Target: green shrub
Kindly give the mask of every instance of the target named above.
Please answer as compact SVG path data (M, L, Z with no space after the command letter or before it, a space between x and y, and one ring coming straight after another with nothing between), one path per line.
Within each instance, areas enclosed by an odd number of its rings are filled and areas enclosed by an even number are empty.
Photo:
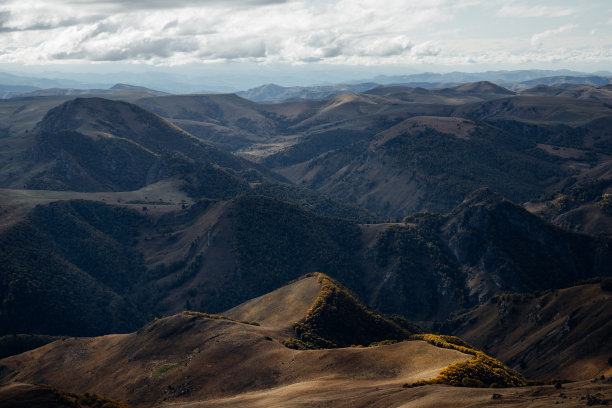
M163 366L155 370L152 374L152 378L156 378L164 374L169 371L179 368L185 365L185 361L181 361L176 363Z
M604 193L601 199L598 203L604 213L611 215L612 215L612 193Z

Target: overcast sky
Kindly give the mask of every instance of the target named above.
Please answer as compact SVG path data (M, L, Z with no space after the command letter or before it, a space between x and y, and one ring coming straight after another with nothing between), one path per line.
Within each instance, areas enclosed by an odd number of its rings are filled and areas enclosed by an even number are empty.
M480 68L564 68L593 71L612 68L612 0L557 0L553 1L517 0L315 0L305 1L283 0L46 0L0 0L0 64L15 66L28 65L115 63L144 64L151 66L177 66L193 63L249 63L292 66L308 64L375 67L402 66L418 71L422 67L436 67L441 71L459 70L474 71Z

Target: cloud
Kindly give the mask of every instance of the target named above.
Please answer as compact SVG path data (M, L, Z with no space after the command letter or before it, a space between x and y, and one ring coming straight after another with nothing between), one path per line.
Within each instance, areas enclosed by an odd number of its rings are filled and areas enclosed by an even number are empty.
M387 57L399 55L411 50L413 46L412 42L405 36L398 36L390 38L388 37L351 40L344 49L344 55L348 57L352 56Z
M80 48L70 51L59 52L52 55L52 58L62 60L68 59L69 60L78 59L86 57L93 61L120 61L133 59L148 60L154 58L167 58L179 52L191 52L199 49L199 45L196 41L167 39L144 39L120 45L110 49L91 47L86 47Z
M531 44L534 46L540 46L545 38L558 34L572 30L578 27L578 25L573 24L569 24L559 28L547 30L543 32L535 34L531 37Z
M182 63L199 61L246 60L293 63L307 61L378 63L403 57L417 58L436 55L440 50L420 47L412 52L414 44L426 42L413 38L437 25L453 20L452 10L456 7L463 8L474 5L474 0L456 3L450 0L432 0L426 4L411 0L402 1L390 0L245 0L136 0L128 2L121 0L56 0L52 8L44 1L28 0L8 0L3 27L24 34L0 42L0 50L9 44L17 46L10 58L26 55L29 62L59 61L136 61ZM53 32L48 34L39 33L42 29Z
M83 6L110 9L108 8L120 9L123 11L175 9L194 7L224 6L235 8L260 6L280 4L288 2L290 0L175 0L171 1L165 0L132 0L128 1L122 0L66 0L65 4L70 4L76 6Z
M10 20L11 14L9 11L0 11L0 26L2 26Z
M0 6L0 32L40 31L45 30L49 30L93 23L101 20L105 18L104 14L94 12L85 10L73 9L64 4L59 3L51 5L39 2L26 0L19 2L9 1Z
M267 53L267 47L265 41L255 38L238 38L230 39L214 38L207 41L199 47L198 58L217 60L257 59L265 57Z
M576 12L574 9L561 7L539 6L529 6L514 4L509 5L505 5L495 14L500 17L524 17L528 18L545 17L563 17L572 15Z
M411 55L418 57L430 57L439 55L441 53L441 49L431 42L426 42L416 45L411 51Z
M432 0L425 2L413 0L141 0L4 0L0 7L0 61L32 64L119 61L138 63L173 65L197 62L249 61L254 62L300 64L307 62L360 65L407 64L427 63L448 64L477 62L492 64L509 61L538 61L569 54L557 47L545 52L540 47L546 39L575 28L572 24L545 31L542 22L550 17L561 17L584 11L578 3L572 3L572 8L561 6L535 6L519 0L502 3L503 0ZM589 43L577 35L564 35L564 47L571 50L584 48L598 51L588 55L606 60L611 27L598 25L597 34L589 37ZM514 26L500 25L491 30L500 21L496 17L531 17ZM524 46L529 40L540 52L522 58L533 50Z
M103 16L99 15L80 17L72 17L64 18L53 16L46 16L42 15L27 20L19 19L11 19L11 12L0 12L0 32L37 31L68 27L91 23L99 20L103 18Z

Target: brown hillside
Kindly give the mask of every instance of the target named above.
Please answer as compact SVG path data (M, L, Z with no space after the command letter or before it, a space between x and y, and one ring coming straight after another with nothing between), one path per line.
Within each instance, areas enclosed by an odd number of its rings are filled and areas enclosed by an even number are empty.
M6 385L0 386L0 408L59 408L60 404L52 391L48 389L30 384L18 383L11 383Z
M380 86L365 92L364 94L384 96L394 99L396 103L400 101L411 104L418 103L418 104L459 105L493 99L506 97L514 94L514 92L490 82L484 81L464 84L454 87L431 89L426 89L419 87L413 88L413 87L397 85L385 86Z
M511 366L521 370L527 377L534 378L562 377L577 380L584 380L603 375L607 377L612 374L612 368L607 361L612 354L612 292L603 290L599 284L589 284L548 292L542 296L520 295L500 295L489 302L470 311L456 316L454 321L457 326L453 333L478 346Z
M561 391L552 386L539 386L514 389L495 389L459 388L435 385L413 388L404 388L391 384L382 384L378 382L358 382L345 380L324 382L313 381L270 390L250 393L234 397L190 403L172 403L162 406L166 407L205 408L227 408L239 406L243 408L282 407L312 408L326 406L341 408L386 408L390 407L411 408L455 408L459 407L484 408L494 406L530 408L547 408L560 403L564 407L583 407L589 405L605 405L612 397L612 385L586 382L566 384Z
M281 329L291 328L294 323L304 318L305 314L317 297L321 289L321 285L318 281L316 276L311 276L285 286L272 292L244 303L223 313L223 315L239 320L251 321L255 321L259 323L263 326Z
M298 317L314 293L319 283L311 276L237 307L226 313L241 317L259 316L263 325L244 323L218 316L193 313L184 313L151 322L135 333L91 338L73 338L55 342L35 350L2 360L1 382L48 383L55 387L80 394L93 392L125 401L137 407L288 407L316 407L324 405L346 407L389 407L490 406L494 392L505 406L549 406L560 394L551 386L492 390L488 389L458 388L436 385L408 388L403 385L434 378L444 368L472 357L455 350L436 347L423 341L408 341L379 347L312 350L292 350L280 344L286 331L275 328L294 317ZM611 398L612 385L583 383L565 386L565 402L584 405L587 392L601 399ZM14 385L0 389L0 401L8 395L6 391L16 387L29 391L36 388ZM287 310L280 308L284 302Z
M95 338L75 338L53 343L38 349L3 360L3 380L37 383L47 383L72 392L95 392L126 401L136 406L148 407L173 402L183 404L216 398L237 396L246 392L260 391L289 386L295 387L316 385L316 388L336 387L347 382L366 387L376 384L392 386L400 390L402 384L432 378L443 368L453 363L466 360L468 356L457 351L438 348L421 341L413 341L372 348L353 348L299 351L289 349L280 344L278 333L270 328L187 314L182 314L152 322L135 333L127 335L112 335Z
M392 127L376 135L375 141L371 145L373 149L377 148L390 140L403 134L407 134L414 135L426 129L431 129L441 133L449 134L461 139L468 139L470 134L476 126L473 121L461 118L426 116L419 116L407 119Z
M36 385L21 383L10 383L8 384L0 385L0 408L69 408L131 408L130 406L120 401L113 400L94 394L81 395L72 393L68 393L47 385Z
M501 86L500 86L489 81L480 81L465 84L450 88L455 91L478 95L489 96L514 95L514 92Z
M562 97L540 96L518 96L474 104L468 104L456 109L452 116L467 117L472 119L491 120L505 119L510 120L517 120L530 123L566 124L572 126L583 125L596 119L609 116L612 109L607 105L598 101Z
M569 185L564 186L561 190L541 197L525 204L528 210L545 218L556 224L568 229L593 235L612 233L612 209L605 194L612 194L612 162L608 161L588 169L578 176L576 181Z
M582 99L594 100L608 103L612 102L612 85L596 86L581 86L568 89L563 87L557 86L538 85L534 87L526 89L520 92L521 95L530 95L535 96L539 95L544 96L558 96Z
M257 104L232 94L222 95L170 95L162 97L151 97L138 100L137 104L166 118L197 137L211 142L227 150L235 150L245 145L250 145L254 143L264 143L276 132L277 122L267 117L266 112Z

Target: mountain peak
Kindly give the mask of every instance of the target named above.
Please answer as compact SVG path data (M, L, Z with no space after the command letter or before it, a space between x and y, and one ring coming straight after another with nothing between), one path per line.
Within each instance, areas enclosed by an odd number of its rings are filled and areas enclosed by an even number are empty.
M453 211L453 213L459 210L470 207L479 205L482 206L484 205L487 206L498 204L507 201L503 196L487 187L481 187L468 195Z
M480 81L468 83L451 88L452 89L463 92L483 93L492 94L490 93L505 95L514 95L514 92L494 83L487 81Z
M122 83L118 83L108 89L117 91L128 90L135 90L142 91L156 95L167 95L167 93L151 89L146 87L127 84Z
M139 117L149 117L158 124L170 125L165 120L151 113L136 105L121 101L116 101L98 97L85 98L79 97L68 101L54 108L50 109L37 126L39 131L56 132L64 130L73 130L88 134L103 132L124 125L137 123Z
M320 286L320 292L308 310L305 317L294 325L295 337L283 342L287 347L298 349L311 349L345 347L355 344L368 345L372 343L388 340L402 340L407 339L419 329L405 319L397 319L379 314L365 306L358 297L337 281L322 273L313 274ZM310 274L305 276L310 278Z

